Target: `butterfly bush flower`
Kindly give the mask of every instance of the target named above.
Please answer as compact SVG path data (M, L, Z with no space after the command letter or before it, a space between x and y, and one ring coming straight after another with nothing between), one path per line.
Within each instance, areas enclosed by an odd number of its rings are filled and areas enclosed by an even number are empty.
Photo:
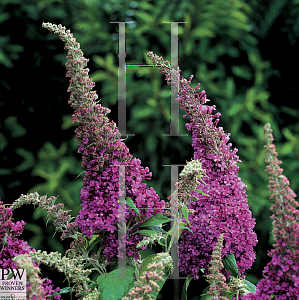
M53 224L54 224L58 231L62 232L61 239L62 240L69 237L75 238L78 234L78 225L74 222L70 222L71 216L68 211L64 211L64 203L59 203L55 205L54 204L57 198L58 197L52 196L47 199L47 195L40 197L36 191L35 193L31 193L26 195L21 194L21 196L11 205L11 209L13 210L20 207L25 204L33 204L34 206L38 205L40 209L41 208L47 211L47 216L50 218L54 218Z
M221 254L223 247L223 234L221 234L216 245L212 253L212 260L210 261L210 265L209 270L210 274L203 276L207 278L206 280L210 285L209 291L205 294L212 296L211 300L212 299L227 300L229 299L225 296L230 296L231 300L236 300L240 299L239 296L245 295L249 293L248 288L244 280L245 279L236 278L232 275L229 279L229 283L228 284L225 282L226 278L221 272L224 267L221 258ZM231 295L237 295L237 299L236 297L231 297Z
M153 188L147 188L146 184L140 183L146 179L150 179L152 175L147 167L143 168L140 160L133 158L128 149L121 139L121 135L114 122L105 117L111 111L107 108L103 107L96 101L98 97L95 91L91 91L95 84L89 77L87 65L88 59L84 58L78 42L73 38L71 33L59 24L43 23L43 27L58 34L62 41L66 42L65 49L69 49L66 64L67 72L66 77L71 77L68 91L71 92L69 103L75 111L73 115L73 122L79 124L76 130L76 137L75 141L79 141L78 153L82 153L82 166L85 171L81 193L82 208L76 222L81 230L89 239L94 234L100 234L107 230L110 234L101 242L104 246L103 254L109 262L116 261L118 256L118 239L117 230L119 203L119 177L120 166L125 165L125 176L126 196L130 197L140 210L142 220L138 220L136 211L126 210L125 217L132 226L126 234L126 255L140 260L137 244L144 239L144 236L132 234L138 229L132 227L138 222L144 221L157 213L163 213L165 206L164 200L160 201L159 197Z
M26 288L27 296L31 297L26 299L35 300L45 300L46 298L42 296L48 296L52 295L56 291L60 291L60 288L58 286L54 291L53 285L51 285L52 281L50 279L46 280L39 277L36 271L40 265L34 262L33 268L35 268L32 274L35 276L31 277L31 269L27 269L26 267L27 265L25 261L21 266L13 259L17 256L36 252L35 249L30 247L27 242L16 238L21 235L23 231L26 224L23 220L15 222L15 224L12 220L12 207L6 208L0 200L0 268L10 268L8 269L26 268L27 275L27 283ZM61 295L58 295L53 298L56 299L61 299Z
M256 299L258 300L269 299L273 295L275 300L285 300L283 299L293 300L298 299L299 295L299 211L298 209L299 203L293 198L297 196L289 186L289 181L282 173L283 169L278 166L283 162L277 159L277 154L275 146L272 142L274 140L270 124L269 123L264 126L265 135L264 138L266 142L265 149L265 160L267 164L266 171L269 175L269 187L271 195L269 199L275 201L275 204L270 208L273 213L271 217L273 221L274 228L272 232L275 243L274 248L267 254L272 258L263 271L264 277L257 285L256 294L249 293L248 295L242 297L242 300Z
M196 187L211 197L209 197L193 190L192 195L198 199L189 204L188 208L195 211L189 219L193 233L187 230L183 231L179 245L179 263L180 271L188 275L192 275L196 279L200 279L199 270L204 268L204 275L208 274L208 269L213 249L220 234L224 234L224 245L222 257L226 257L229 254L235 254L238 268L241 274L251 267L256 257L253 247L257 244L257 236L253 229L255 222L247 202L246 186L237 175L239 168L236 163L240 158L236 155L237 149L230 150L231 144L225 145L229 140L229 134L225 134L222 127L217 128L220 113L212 114L215 106L208 106L205 91L195 93L199 88L199 83L195 89L190 87L192 76L189 81L179 75L180 71L172 70L168 62L149 51L148 56L165 75L169 85L174 84L175 92L178 93L177 84L179 84L179 93L178 97L180 108L185 110L187 116L189 115L191 123L186 124L187 130L192 131L194 154L194 160L200 160L207 176L203 178L205 184L201 183ZM228 279L228 271L222 271Z
M221 260L221 253L223 246L223 235L222 233L219 237L218 242L215 246L215 248L213 251L212 255L212 259L210 263L211 265L209 268L210 274L205 276L207 279L207 281L211 286L207 294L214 297L214 298L211 299L228 300L228 298L219 295L224 291L228 291L229 290L228 286L225 281L226 279L224 275L219 272L224 268L223 264Z

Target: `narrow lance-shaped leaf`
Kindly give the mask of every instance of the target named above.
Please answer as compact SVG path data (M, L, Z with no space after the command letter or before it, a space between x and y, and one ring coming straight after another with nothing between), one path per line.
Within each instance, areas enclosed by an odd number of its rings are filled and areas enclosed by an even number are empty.
M137 213L140 218L140 213L138 209L130 197L126 197L126 204Z
M57 295L58 295L70 292L72 291L73 287L65 287L67 288L60 289L60 290L59 292L55 292L50 296L49 297L50 300L51 300Z
M190 226L191 226L188 219L188 209L186 205L184 205L182 206L182 210L183 216L184 216L186 220L189 225Z
M195 189L195 191L200 193L206 196L211 197L209 195L198 189Z
M183 287L182 295L181 300L188 300L187 295L187 290L190 283L193 278L194 277L189 275L186 280Z
M252 283L247 280L244 280L244 281L247 286L248 291L254 293L256 293L256 286Z
M239 275L239 270L238 270L234 254L229 254L228 256L222 259L223 264L225 269L233 276L237 278Z
M171 221L171 219L159 213L150 218L148 220L141 224L135 227L145 227L151 225L157 225L169 222Z

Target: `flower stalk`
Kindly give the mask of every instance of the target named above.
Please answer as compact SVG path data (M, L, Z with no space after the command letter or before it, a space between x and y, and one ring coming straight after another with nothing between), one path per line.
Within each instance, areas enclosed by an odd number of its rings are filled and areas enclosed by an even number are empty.
M249 293L248 295L243 296L242 300L257 299L269 299L273 297L278 300L283 299L298 299L299 291L299 203L293 198L297 196L289 186L290 184L286 176L282 174L283 169L279 165L283 162L277 159L278 154L275 147L272 143L274 140L270 123L268 123L264 126L265 154L264 158L267 165L265 170L269 175L269 187L271 195L269 199L275 202L270 209L273 213L271 217L274 227L272 232L274 240L273 249L267 253L272 259L266 266L263 271L264 277L257 285L256 290L256 294Z
M231 144L225 145L229 140L229 133L225 134L222 127L216 127L219 121L220 113L212 114L216 106L208 106L205 91L198 92L200 83L195 89L190 87L193 74L188 81L180 74L181 70L172 69L168 61L148 51L148 56L156 66L160 69L169 85L174 85L174 90L178 95L179 107L183 109L190 118L191 123L186 124L187 129L192 132L194 155L194 161L200 161L202 168L207 176L197 185L197 189L191 193L197 200L188 202L188 209L193 209L194 213L190 215L190 221L184 220L194 232L185 230L182 234L179 250L180 271L191 276L196 280L200 278L199 270L204 269L204 275L208 274L209 263L215 243L220 234L224 234L225 245L223 251L226 256L233 252L238 259L237 264L241 273L251 267L256 255L252 248L257 244L257 236L253 230L255 222L247 202L246 186L237 175L239 168L236 164L240 160L236 153L239 149L230 150ZM223 271L224 275L228 277L228 272ZM208 240L202 237L209 237Z
M210 273L209 275L205 275L203 276L207 278L207 282L210 283L210 288L207 294L213 297L210 299L229 300L227 299L229 298L219 295L225 291L229 291L229 288L225 281L226 279L224 275L219 272L224 268L223 264L221 260L221 254L223 247L223 234L221 234L218 239L218 241L216 245L214 251L213 249L212 259L210 263L211 265L209 268Z

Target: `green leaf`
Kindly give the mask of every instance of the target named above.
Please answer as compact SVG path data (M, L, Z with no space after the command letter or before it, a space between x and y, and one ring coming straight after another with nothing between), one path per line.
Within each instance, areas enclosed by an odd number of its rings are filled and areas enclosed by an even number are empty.
M189 284L193 278L191 275L190 277L188 276L184 284L182 294L181 300L188 300L187 295L187 289L189 285Z
M146 141L146 146L150 152L155 152L157 148L157 140L155 135L149 133L147 136Z
M100 300L117 300L121 299L126 296L134 285L135 280L133 275L135 274L135 267L129 266L123 270L123 268L119 274L119 269L116 269L108 273L98 276L97 280L98 286L98 290L100 294ZM127 278L121 278L121 272L124 271Z
M245 105L247 109L251 112L255 110L255 107L256 109L254 102L255 104L256 91L257 90L253 87L246 89L246 94Z
M94 62L96 62L99 66L104 67L105 64L105 60L101 57L97 55L93 55L92 60L93 58Z
M63 225L62 225L58 227L57 227L53 235L52 239L53 239L57 231L61 228L62 228Z
M189 225L190 226L191 226L188 220L188 209L186 205L185 204L182 208L183 216L184 216L186 220Z
M207 196L210 197L210 196L206 194L202 191L198 189L195 189L195 191Z
M94 82L96 82L108 79L109 81L109 77L107 77L107 72L105 71L95 71L94 73L90 74L90 76Z
M91 243L100 235L93 235L91 240L89 241L89 245L90 247Z
M138 215L139 216L140 216L140 212L139 211L135 205L130 197L126 197L126 204L135 211Z
M153 107L145 106L134 106L132 110L131 115L133 115L133 118L136 119L140 119L152 117L155 117L157 113L157 109Z
M97 236L93 241L93 237L90 243L89 244L89 251L91 251L96 244L100 243L103 239L109 235L109 233L106 233L102 236Z
M202 26L198 26L198 27L193 30L192 30L191 34L191 38L196 37L196 38L213 37L215 36L215 32L212 30L206 27Z
M7 276L7 280L11 279L14 275L13 271L12 273L11 273Z
M256 53L252 51L251 50L248 54L248 59L252 66L254 67L258 67L258 64L260 60L257 54L258 53Z
M152 230L138 230L140 231L135 231L137 232L133 233L133 235L137 233L138 233L140 234L148 237L154 235L156 232Z
M159 226L157 225L151 225L146 227L145 226L146 230L140 230L134 233L133 234L133 235L137 233L139 233L143 235L148 237L154 235L154 234L162 232L163 234L167 234L168 233ZM164 245L159 241L157 242L161 245Z
M136 17L142 20L147 23L149 23L153 22L153 18L152 14L149 14L143 11L143 12L139 10L136 10L134 14Z
M233 78L231 77L230 77L226 79L226 96L228 99L232 99L233 98L235 94L236 86Z
M253 75L250 69L246 66L241 66L243 67L237 66L232 66L232 68L231 69L234 74L239 77L247 80L251 80L253 77Z
M186 229L190 231L192 233L194 232L189 228L188 227L179 225L179 228L182 229Z
M252 283L249 281L245 279L244 281L247 286L247 290L255 294L256 292L256 286Z
M61 291L53 293L50 297L49 295L49 299L51 300L52 299L57 295L58 295L70 292L73 290L73 287L68 287L64 288L59 290Z
M225 269L233 276L237 278L239 275L239 270L238 270L234 254L229 254L228 256L222 259L223 264Z
M148 228L155 231L156 232L160 233L161 232L165 234L168 233L158 225L151 225L145 228Z
M104 246L105 245L102 245L97 252L98 255L100 255L102 250Z
M230 117L238 114L244 106L243 103L235 103L227 110L226 114L227 112L227 116L229 116Z
M136 228L141 227L145 227L151 225L157 225L169 222L171 221L171 219L159 213L155 215L147 220L143 223L137 226L136 227Z

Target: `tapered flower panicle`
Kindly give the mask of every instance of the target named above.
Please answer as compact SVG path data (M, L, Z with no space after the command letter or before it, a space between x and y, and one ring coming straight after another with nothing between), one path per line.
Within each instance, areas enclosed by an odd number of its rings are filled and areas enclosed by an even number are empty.
M78 225L74 222L70 222L71 218L71 214L68 214L68 211L63 210L65 204L61 203L54 205L57 197L52 196L47 199L47 195L40 197L37 192L24 195L23 194L16 200L15 200L11 207L12 211L13 210L20 207L25 204L30 204L37 205L41 208L47 211L47 217L55 219L53 223L58 231L62 232L61 240L70 237L76 237L78 233Z
M274 228L272 232L275 243L272 250L268 252L268 256L272 257L272 261L268 263L263 272L265 277L258 283L257 287L256 294L250 293L241 299L269 299L273 295L275 300L281 300L285 299L292 300L299 299L299 211L298 209L299 203L293 198L297 196L289 186L289 182L286 176L282 175L283 169L278 166L283 162L277 159L277 154L274 143L272 145L273 138L271 126L268 122L264 127L266 145L265 146L265 160L267 164L266 171L269 175L269 187L271 195L269 199L276 203L270 208L273 213L271 217L273 221Z
M88 76L89 69L85 68L88 60L84 58L80 46L72 36L71 32L60 25L56 25L49 23L43 23L43 27L58 34L62 41L66 42L65 49L68 49L68 53L66 66L67 72L66 77L71 77L68 91L72 93L69 102L74 109L73 122L80 124L76 130L76 141L80 141L78 152L82 152L82 167L86 170L81 192L82 208L76 222L82 232L90 239L94 233L102 235L107 230L110 234L103 241L103 254L110 263L118 259L118 237L116 232L119 212L119 197L124 196L119 194L120 190L120 167L125 166L125 186L126 196L131 198L135 204L140 210L141 220L137 218L137 212L126 209L125 218L132 226L142 222L157 213L163 213L165 206L165 202L159 198L153 188L148 188L141 182L146 179L150 179L152 175L147 167L142 168L140 160L133 158L128 149L121 139L121 135L115 123L107 118L106 114L111 111L107 108L103 107L95 101L98 97L95 91L91 91L95 84ZM140 259L137 247L138 243L143 240L144 236L132 234L136 229L129 228L126 235L126 255Z
M114 122L109 120L106 116L111 110L104 107L96 101L98 98L96 91L91 91L95 84L88 76L89 69L85 68L89 60L83 57L83 53L78 42L73 38L73 34L63 26L49 23L43 23L43 27L59 35L60 39L64 42L66 42L65 49L68 49L66 68L67 70L66 77L71 77L68 91L71 92L69 103L75 111L73 115L73 123L78 123L79 125L75 131L76 135L75 141L80 141L78 152L82 154L82 168L89 171L86 173L85 180L91 175L91 171L103 171L106 166L110 166L112 160L117 159L120 161L128 161L133 158L126 146L121 140L121 135Z
M255 222L247 202L246 186L237 175L239 168L236 163L240 158L236 155L237 149L230 150L231 144L225 145L229 140L229 134L225 134L222 127L216 128L221 113L212 114L215 106L204 105L207 101L205 91L195 93L199 88L200 83L195 89L190 87L192 76L189 81L179 75L180 71L171 69L169 62L149 51L148 56L166 76L167 83L174 86L175 92L179 92L178 100L180 106L190 118L191 123L186 124L187 129L193 133L194 160L200 160L203 168L206 172L207 177L203 177L205 184L201 183L197 188L210 196L193 191L192 195L197 197L197 201L191 202L187 208L195 210L189 219L193 233L187 230L183 231L179 245L179 261L180 271L197 279L200 277L199 270L204 268L204 275L208 274L209 261L211 260L212 251L220 234L224 234L224 241L223 256L230 254L235 255L240 274L251 267L256 256L253 248L257 243L257 236L253 229ZM223 273L228 278L228 271Z

